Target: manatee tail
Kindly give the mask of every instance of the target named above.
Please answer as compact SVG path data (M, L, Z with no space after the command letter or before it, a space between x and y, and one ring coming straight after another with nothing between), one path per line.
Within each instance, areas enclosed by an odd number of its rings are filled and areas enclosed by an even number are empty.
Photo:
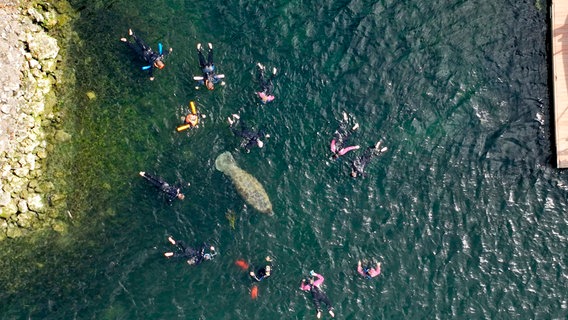
M215 165L216 169L220 171L225 173L231 168L235 166L236 166L236 162L231 153L227 151L221 154L217 157L215 161Z

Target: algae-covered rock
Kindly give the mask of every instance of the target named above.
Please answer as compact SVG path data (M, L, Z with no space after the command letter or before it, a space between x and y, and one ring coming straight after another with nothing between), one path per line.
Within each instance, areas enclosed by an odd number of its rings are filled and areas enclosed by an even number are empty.
M23 230L16 225L9 223L7 227L6 234L7 237L10 238L16 238L21 236L24 234Z
M36 220L36 215L32 212L28 211L28 212L19 214L16 221L19 226L25 228L29 229L33 227L33 225Z
M9 219L12 215L14 215L18 212L18 208L16 204L12 201L5 206L0 208L0 217L5 219Z
M46 209L41 195L37 194L32 194L28 196L27 201L28 206L29 210L36 212L44 212L45 210Z
M27 202L24 200L20 200L18 203L17 208L18 206L18 211L21 213L17 216L23 215L22 214L27 212L29 211L28 209Z
M60 49L58 45L57 40L51 37L44 33L34 33L33 35L29 34L27 39L28 45L30 52L35 59L39 60L52 59L56 58L58 54Z
M71 139L71 135L66 132L62 130L57 130L54 137L56 141L61 142L65 142Z
M8 205L11 201L11 197L10 193L2 191L0 191L0 206L3 207Z

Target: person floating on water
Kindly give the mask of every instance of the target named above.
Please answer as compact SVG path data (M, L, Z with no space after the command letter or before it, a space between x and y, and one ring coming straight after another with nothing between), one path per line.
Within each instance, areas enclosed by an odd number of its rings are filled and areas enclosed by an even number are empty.
M320 286L324 281L324 277L321 275L316 273L312 270L310 271L310 275L309 279L303 279L300 286L301 290L310 292L312 296L312 300L316 308L317 312L316 316L318 319L321 318L321 308L323 302L327 307L329 314L333 317L335 316L331 302L325 293L321 290Z
M389 149L386 147L380 148L381 141L380 140L373 146L368 147L362 155L355 158L352 162L352 167L351 176L356 177L359 175L364 176L364 170L368 163L374 158L382 154Z
M142 67L142 70L149 70L150 80L154 80L153 72L155 68L162 69L165 67L164 60L167 55L172 52L172 48L165 52L163 52L163 47L161 43L158 44L158 52L153 51L144 41L136 36L130 28L128 34L134 39L134 43L130 42L124 37L119 40L125 43L143 59L148 65Z
M256 273L254 271L250 271L249 275L255 280L259 282L269 277L270 277L272 268L272 263L271 265L272 260L268 255L265 259L267 263L266 266L262 267L263 268L258 269Z
M234 135L243 138L240 146L245 149L248 154L254 146L261 148L265 145L261 138L269 138L271 135L265 134L263 130L254 131L245 126L244 122L239 120L241 116L234 114L230 117L228 117L228 121L230 125L230 128ZM236 128L238 121L240 124L240 129Z
M213 90L216 83L221 82L221 86L225 84L221 80L225 77L223 74L215 74L215 65L213 59L213 47L211 43L208 43L209 51L208 49L207 60L202 51L202 47L201 43L198 43L197 46L198 57L201 70L202 70L202 76L194 76L194 80L198 81L199 85L205 85L209 90Z
M190 113L186 115L188 116L183 117L184 123L184 124L177 127L176 129L178 132L183 131L187 129L194 128L198 127L199 123L199 118L205 118L207 117L203 114L199 113L196 108L195 105L194 101L190 101Z
M277 69L273 67L270 77L268 78L265 77L265 66L258 62L257 66L259 70L258 77L261 88L262 91L256 92L260 99L263 104L273 101L276 98L273 94L274 85L273 84L273 80L277 73Z
M345 142L350 136L354 132L358 129L359 125L357 122L351 129L348 128L349 124L349 119L347 113L343 111L343 119L340 121L338 129L334 132L334 136L332 140L330 145L330 149L332 153L332 159L336 159L350 151L355 150L361 147L358 145L344 147Z
M362 263L360 259L358 262L357 268L357 272L362 276L368 279L370 279L380 275L381 271L381 263L379 262L378 261L374 269L370 265L365 267L362 267Z
M207 244L203 243L201 247L197 250L193 248L186 246L183 241L176 241L171 236L167 238L169 242L177 247L177 252L165 252L164 256L168 258L172 257L177 258L187 258L187 263L191 265L197 265L206 260L211 260L217 253L214 246L207 248ZM205 251L209 248L209 252Z
M140 175L165 194L167 198L168 202L170 202L176 198L182 200L184 200L185 197L180 188L173 186L171 186L160 177L154 176L142 171L138 173Z

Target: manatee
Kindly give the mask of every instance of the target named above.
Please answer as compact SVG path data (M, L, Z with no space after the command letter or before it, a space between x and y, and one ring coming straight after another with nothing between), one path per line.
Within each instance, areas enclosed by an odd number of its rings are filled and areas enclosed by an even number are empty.
M268 196L263 187L257 179L239 167L230 152L224 152L217 157L215 163L215 168L228 176L232 181L238 192L244 199L248 203L261 213L272 214L272 205Z

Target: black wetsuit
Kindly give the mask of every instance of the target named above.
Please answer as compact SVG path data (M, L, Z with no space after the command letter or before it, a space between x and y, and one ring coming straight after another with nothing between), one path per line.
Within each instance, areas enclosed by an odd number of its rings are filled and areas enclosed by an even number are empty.
M263 267L258 270L254 276L251 277L257 281L261 281L265 279L271 275L267 275L267 272L265 267Z
M205 249L206 251L207 246L204 242L201 247L201 248L197 250L193 248L186 246L183 241L176 241L176 246L178 247L178 251L174 253L173 257L187 258L189 263L193 265L197 265L201 263L204 259L206 254ZM212 256L212 254L209 255Z
M318 286L312 285L310 289L310 292L312 296L312 300L318 312L322 311L321 304L324 303L327 307L328 311L332 311L333 307L331 302L327 296Z
M207 60L202 51L203 50L198 49L198 57L200 66L202 73L203 80L199 80L200 84L205 84L206 80L214 84L219 83L220 79L215 73L215 66L213 60L213 49L209 48L207 56Z
M139 38L133 33L132 36L136 43L132 43L128 41L126 43L131 49L137 53L139 57L150 65L143 67L143 70L149 69L149 74L152 79L153 75L153 72L156 67L154 65L157 60L164 60L169 51L160 54L153 51L143 40Z
M266 95L268 96L272 94L274 88L273 81L275 74L271 72L271 76L268 78L266 78L264 72L264 68L259 68L259 73L258 77L261 87L262 92Z
M382 154L380 148L375 148L375 146L369 146L361 156L355 158L352 163L352 171L357 173L359 175L365 175L365 174L364 170L368 163L374 158Z
M153 185L156 187L166 195L168 202L170 202L175 199L179 195L181 191L179 187L171 186L161 178L147 173L144 173L143 177Z
M339 126L334 133L333 139L336 141L335 146L336 150L341 150L347 140L354 131L348 128L348 121L340 121Z
M260 138L264 136L264 130L259 130L256 132L251 130L247 127L240 120L240 129L235 128L235 126L231 126L231 130L233 134L239 137L244 138L240 146L244 148L248 153L253 147L258 146L258 142Z

